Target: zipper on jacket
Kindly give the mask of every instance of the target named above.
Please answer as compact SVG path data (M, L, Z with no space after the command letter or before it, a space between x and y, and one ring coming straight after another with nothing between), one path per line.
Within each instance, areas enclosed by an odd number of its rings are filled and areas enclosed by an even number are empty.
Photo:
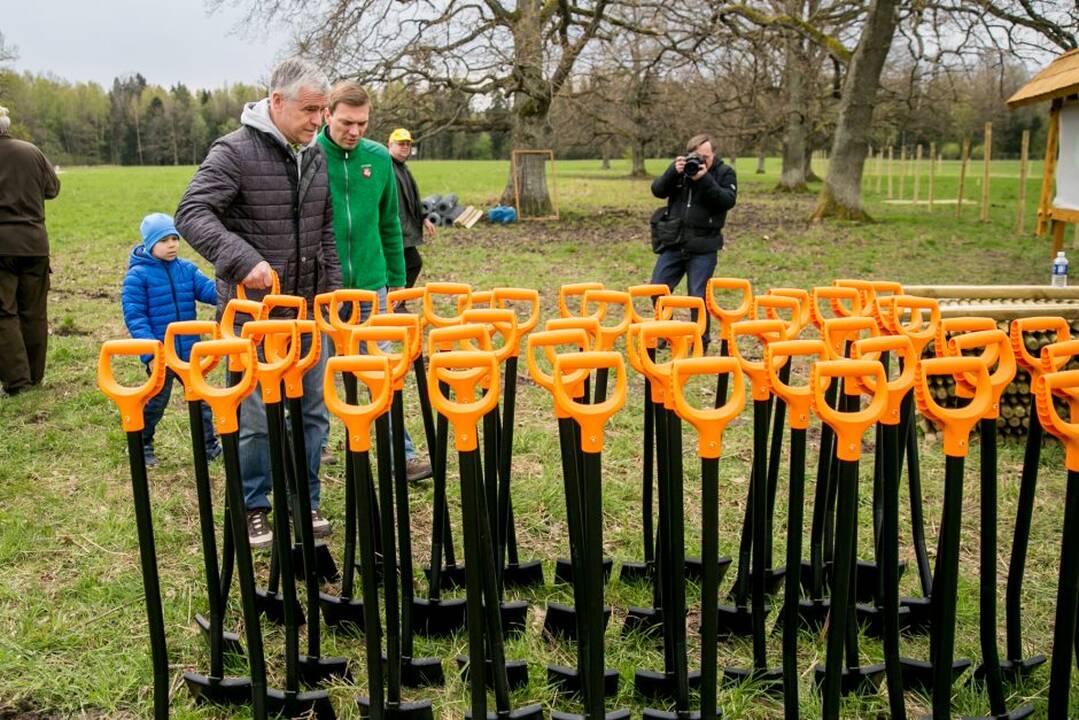
M177 321L183 320L181 319L179 306L176 291L168 264L163 262L163 268L166 274L169 284L174 306Z
M348 260L348 276L345 282L346 287L350 285L354 282L352 259L352 223L348 165L349 153L344 151L344 157L345 199L347 226L346 244Z

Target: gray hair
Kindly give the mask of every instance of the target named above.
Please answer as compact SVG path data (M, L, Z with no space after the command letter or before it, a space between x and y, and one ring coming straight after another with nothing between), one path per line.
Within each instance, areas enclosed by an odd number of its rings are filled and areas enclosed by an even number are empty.
M287 99L295 99L301 88L307 88L325 94L329 91L329 82L325 73L309 60L298 56L293 56L282 61L273 69L270 84L270 93L279 92Z
M6 107L0 106L0 134L7 134L11 124L11 120L9 116L9 112Z

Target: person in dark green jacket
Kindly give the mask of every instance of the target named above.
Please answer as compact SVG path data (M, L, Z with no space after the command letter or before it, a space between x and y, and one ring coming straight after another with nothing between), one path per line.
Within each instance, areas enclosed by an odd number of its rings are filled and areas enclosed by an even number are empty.
M335 238L340 261L344 287L378 291L380 308L386 310L386 292L404 287L406 277L396 184L391 157L385 146L364 137L369 124L371 103L368 93L355 81L341 81L330 90L325 113L325 125L317 139L324 152L333 206ZM407 430L405 436L408 481L416 481L431 476L431 465L417 456ZM370 309L364 308L362 320Z

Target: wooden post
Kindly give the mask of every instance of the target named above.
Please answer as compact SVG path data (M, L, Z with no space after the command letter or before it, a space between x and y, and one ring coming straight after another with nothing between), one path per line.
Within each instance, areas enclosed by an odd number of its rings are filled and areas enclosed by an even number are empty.
M935 142L931 142L929 152L929 170L928 187L927 210L933 212L934 200L935 178L937 168L937 155Z
M922 146L920 143L916 145L915 155L913 163L912 199L912 203L915 207L919 202L920 188L920 177L922 158Z
M980 217L980 222L988 222L989 218L989 193L991 152L992 136L992 123L988 121L985 125L983 144L983 172L982 193Z
M905 145L901 146L900 161L900 167L898 193L898 198L902 199L905 193L905 179L907 172L907 150Z
M878 148L876 168L875 189L876 195L880 195L882 189L883 169L883 164L884 152L883 148Z
M1041 188L1038 207L1035 233L1038 237L1044 235L1048 228L1052 188L1056 168L1059 127L1059 117L1062 104L1062 99L1055 99L1051 105L1050 118Z
M960 217L964 194L965 179L966 175L969 156L970 144L969 139L964 139L962 146L960 171L958 189L956 207L956 218Z
M893 172L894 150L894 146L889 146L888 149L887 176L887 195L888 199L893 199L894 195L893 184Z
M1030 130L1024 130L1022 136L1018 195L1017 204L1017 213L1016 234L1020 235L1024 234L1027 175L1028 169L1028 155L1030 135Z

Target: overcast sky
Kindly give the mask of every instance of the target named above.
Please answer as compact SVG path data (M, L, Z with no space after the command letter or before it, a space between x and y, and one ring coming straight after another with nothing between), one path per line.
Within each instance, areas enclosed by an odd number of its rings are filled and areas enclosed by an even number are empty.
M71 81L96 81L108 89L116 76L140 72L151 83L167 87L180 81L192 88L211 88L234 82L254 83L267 77L274 61L284 55L288 35L280 28L240 34L237 30L243 11L228 5L209 16L203 0L30 0L3 11L0 28L7 44L16 46L19 56L13 66L20 71L49 72Z

